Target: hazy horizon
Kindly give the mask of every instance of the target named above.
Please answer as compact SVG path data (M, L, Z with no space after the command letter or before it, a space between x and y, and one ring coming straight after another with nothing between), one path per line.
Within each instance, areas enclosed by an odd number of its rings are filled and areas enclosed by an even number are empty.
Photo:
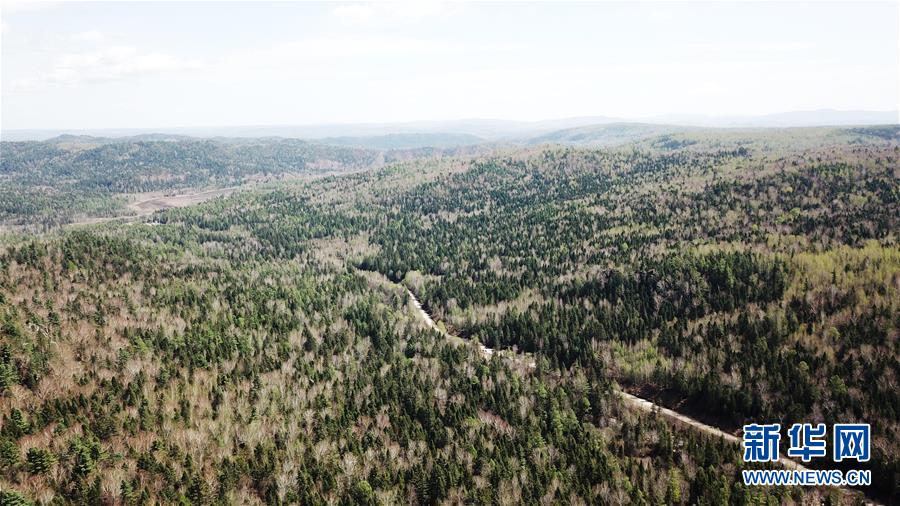
M384 137L394 135L416 134L435 135L459 134L479 137L483 140L496 140L575 128L616 124L627 125L654 125L689 128L723 128L730 129L824 127L891 125L900 124L899 111L852 111L819 110L815 111L794 111L758 116L704 116L685 114L674 114L643 118L620 118L601 116L587 116L533 120L511 120L499 118L470 118L392 122L286 124L268 125L242 125L159 127L143 127L68 129L39 128L33 129L0 129L0 141L46 140L63 135L117 138L145 135L166 135L202 138L225 137L281 137L313 140L344 137Z
M493 3L253 3L24 3L2 2L2 131L32 130L75 131L109 129L170 130L251 126L394 124L497 118L502 121L539 121L598 116L634 121L678 122L679 117L729 118L824 110L897 112L898 108L897 3L710 4L664 3L497 4Z

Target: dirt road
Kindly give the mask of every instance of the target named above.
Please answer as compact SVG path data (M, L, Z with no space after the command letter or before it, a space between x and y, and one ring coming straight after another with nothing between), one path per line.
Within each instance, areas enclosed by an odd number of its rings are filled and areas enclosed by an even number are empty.
M627 405L639 410L650 413L655 413L662 417L682 426L693 429L714 437L720 437L727 441L736 445L741 445L742 439L732 434L675 411L658 405L646 399L631 394L617 388L616 393ZM421 303L410 290L406 289L412 303L421 317L430 328L437 330L446 336L455 340L466 341L462 338L449 333L441 327L437 325L429 313L424 310ZM809 469L798 462L779 454L779 463L786 469L802 471ZM535 368L535 361L530 355L522 353L516 354L505 354L502 356L511 356L515 359L524 360L524 364L530 368ZM481 353L486 359L490 359L497 351L480 344ZM862 496L861 492L849 489L838 488L850 497L858 498ZM865 500L867 504L878 504L867 498Z

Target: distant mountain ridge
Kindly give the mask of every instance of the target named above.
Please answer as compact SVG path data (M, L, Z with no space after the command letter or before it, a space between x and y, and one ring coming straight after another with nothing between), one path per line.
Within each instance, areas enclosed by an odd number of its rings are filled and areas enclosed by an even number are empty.
M7 141L32 140L45 140L65 134L94 136L107 138L130 137L151 133L183 135L193 137L225 137L229 138L266 137L298 138L315 141L326 138L355 137L374 137L395 134L414 134L469 135L491 140L514 136L534 135L561 129L598 124L628 121L624 119L599 116L580 117L538 121L521 121L477 118L441 121L419 121L384 123L280 125L209 127L140 128L66 130L58 129L10 130L0 131L0 140Z
M311 139L318 143L328 145L387 150L397 149L436 148L449 148L475 145L485 143L486 139L469 134L417 133L410 134L389 134L378 136L353 136L331 137L316 139Z
M692 129L688 127L639 123L612 123L606 124L584 126L558 130L524 139L519 139L518 143L527 145L550 144L583 145L599 147L625 143L671 133L686 131Z
M615 123L639 123L674 126L751 127L840 126L897 124L900 120L899 111L845 111L823 109L810 111L795 111L757 116L714 116L674 114L637 118L627 118L603 116L588 116L536 121L523 121L477 118L442 121L418 121L383 123L283 125L234 126L224 127L136 128L67 130L60 129L2 130L0 138L7 141L26 140L45 140L64 134L109 137L137 136L152 133L198 137L283 137L315 140L324 138L365 137L407 134L471 135L489 140L497 140L510 137L536 136L558 130Z
M821 110L794 111L756 116L715 116L693 115L665 115L646 118L649 123L674 124L689 126L724 127L791 127L814 126L855 126L897 124L900 120L900 111L876 111L820 109Z
M385 123L285 125L141 129L137 128L68 130L45 129L39 130L3 130L0 135L2 141L47 140L59 137L68 141L85 142L93 138L109 140L124 137L131 141L174 140L197 138L233 139L238 138L283 138L302 139L315 143L381 149L400 149L426 147L446 148L493 142L522 142L534 138L547 137L546 142L570 143L572 136L604 134L615 135L614 129L627 130L633 135L641 130L661 133L683 127L731 128L773 128L827 126L868 126L897 125L900 121L899 111L846 111L823 109L810 111L796 111L756 116L714 116L675 114L630 119L605 116L588 116L536 121L524 121L477 118L442 121L420 121ZM577 129L595 130L592 134ZM611 130L603 126L618 125Z

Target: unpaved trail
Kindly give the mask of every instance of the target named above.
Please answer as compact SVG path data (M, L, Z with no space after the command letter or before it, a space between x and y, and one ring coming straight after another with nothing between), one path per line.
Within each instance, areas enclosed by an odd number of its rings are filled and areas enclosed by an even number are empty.
M421 303L413 293L409 289L404 287L409 296L412 303L421 317L429 327L440 332L445 336L463 344L467 341L463 338L450 333L437 325L429 313L423 308ZM533 368L537 365L532 358L524 353L518 354L506 354L505 356L516 359L523 363L529 368ZM485 358L489 359L495 354L495 350L479 343L479 348L482 354Z
M616 388L615 392L624 403L632 407L645 412L657 414L679 425L693 429L714 437L720 437L729 442L741 446L742 439L732 434L670 409L656 404L651 401L626 392L620 388ZM423 308L421 303L412 291L404 287L413 305L421 317L429 327L456 341L465 342L465 339L450 333L437 325L429 313ZM790 470L805 471L810 469L780 453L778 463L783 467ZM519 360L529 368L535 368L535 360L528 354L522 353L504 354L503 356ZM836 488L852 498L859 498L863 495L861 491L839 487ZM479 343L482 354L486 359L490 359L497 351ZM866 504L880 504L865 497Z
M616 388L617 395L627 404L647 412L655 412L664 417L694 428L713 436L721 437L730 442L737 444L741 444L741 439L736 436L664 407L658 405L646 399L631 394ZM464 339L451 334L437 325L429 313L425 311L417 297L407 288L410 299L420 316L430 328L437 330L446 336L457 340L464 341ZM494 349L479 344L481 350L484 357L489 359L495 353ZM785 462L791 462L786 467L798 469L805 469L804 467L794 462L786 460L782 457ZM528 365L533 368L535 363L533 359L525 354L517 354L516 356L529 358Z
M722 438L729 442L739 445L742 443L742 439L734 435L667 408L663 407L643 398L636 396L619 389L615 392L628 404L639 409L647 412L658 413L659 415L688 427L696 429L709 435ZM779 461L782 466L788 469L794 470L805 471L809 469L801 464L779 453Z

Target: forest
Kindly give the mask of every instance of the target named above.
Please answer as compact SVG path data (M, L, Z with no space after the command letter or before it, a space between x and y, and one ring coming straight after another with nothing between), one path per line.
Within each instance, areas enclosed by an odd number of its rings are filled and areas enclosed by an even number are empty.
M116 138L64 135L45 141L0 142L0 226L41 231L90 218L107 218L135 214L126 205L136 197L152 193L175 194L192 190L221 188L357 171L381 166L406 159L428 158L455 151L418 146L402 149L373 149L280 138L238 139L225 138L203 139L158 134Z
M642 138L597 144L591 130L550 136L539 144L444 152L436 150L381 151L289 141L157 140L2 143L0 220L48 225L42 233L8 230L0 241L0 503L4 504L849 504L900 501L900 245L900 127L725 130L667 130L638 126ZM873 470L873 486L860 490L744 486L740 447L627 405L614 393L620 388L736 434L745 422L871 423L872 461L848 466ZM133 220L56 228L76 210L115 214L128 193L236 185L257 176L301 173L317 177L280 179L192 206L169 209ZM462 338L458 342L424 325L405 290L411 290L441 327ZM485 357L478 344L511 352ZM534 358L534 368L512 358L523 353ZM810 467L834 465L829 457Z

